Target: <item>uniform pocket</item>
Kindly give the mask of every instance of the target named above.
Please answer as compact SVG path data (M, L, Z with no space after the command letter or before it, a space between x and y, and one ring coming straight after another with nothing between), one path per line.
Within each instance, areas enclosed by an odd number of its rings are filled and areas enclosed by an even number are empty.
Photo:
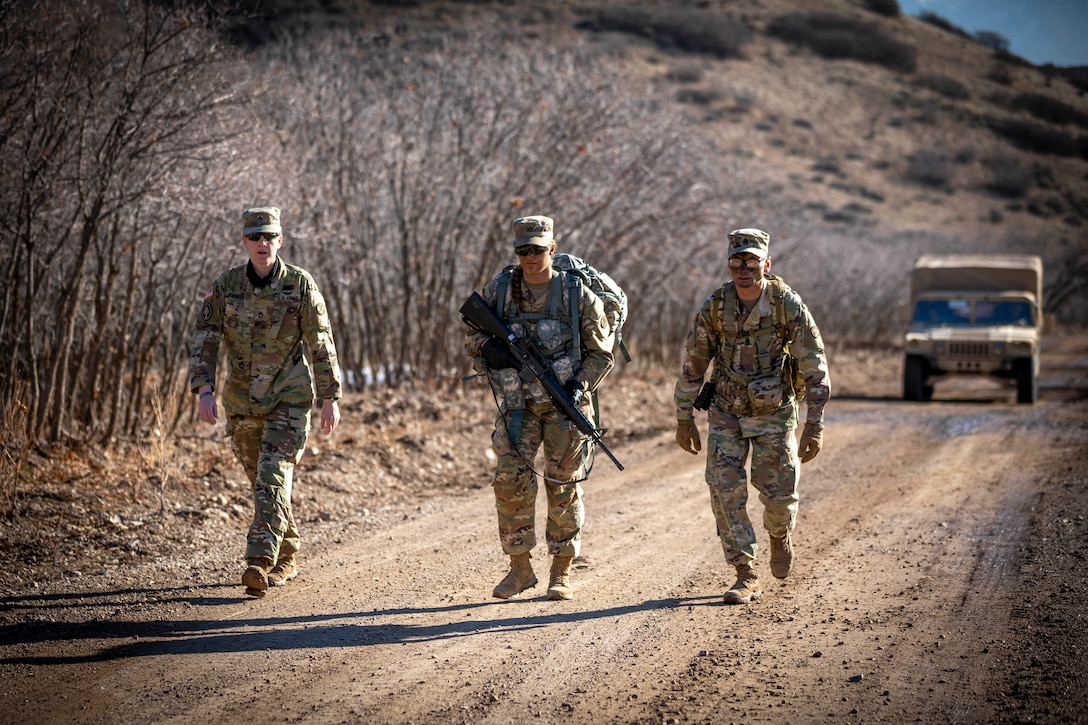
M560 324L558 320L546 319L538 322L536 328L536 332L539 342L540 348L548 355L561 348L562 344L562 332Z
M560 384L564 384L569 380L574 377L574 365L572 360L568 357L563 357L552 362L552 368L555 375Z
M752 410L752 415L765 415L773 413L782 407L784 396L782 380L776 377L761 377L751 381L748 385L748 394Z
M524 408L525 401L521 378L513 368L504 368L496 370L488 372L494 382L494 386L503 397L504 409L511 410Z
M270 323L270 337L274 339L287 339L291 340L297 337L299 329L298 317L299 311L299 303L293 300L279 303L272 309Z

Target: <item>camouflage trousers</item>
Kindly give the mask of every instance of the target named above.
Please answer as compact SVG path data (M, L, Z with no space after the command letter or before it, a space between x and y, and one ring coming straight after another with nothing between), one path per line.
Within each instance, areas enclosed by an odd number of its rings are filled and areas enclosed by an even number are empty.
M784 431L769 430L744 438L739 428L726 424L712 416L707 447L706 477L717 530L727 562L733 566L754 561L758 551L755 532L747 512L748 489L745 462L751 450L751 482L764 506L763 526L771 535L780 536L792 530L796 523L799 499L797 489L800 467L797 444L792 430Z
M535 503L538 486L537 477L531 469L539 449L543 445L544 486L546 490L548 513L546 528L547 547L550 555L577 556L580 548L580 535L584 520L583 492L579 480L585 476L583 455L587 438L572 424L566 429L561 428L558 413L551 404L539 405L530 404L522 413L520 436L516 444L511 443L508 433L508 421L513 412L500 413L492 439L492 445L498 459L493 484L501 546L505 554L516 555L530 551L536 545L535 522Z
M300 537L293 515L291 501L293 472L304 451L310 424L309 407L278 405L266 417L227 415L227 432L231 439L232 449L254 487L254 517L247 535L246 558L265 557L275 562L278 557L294 553L300 549Z

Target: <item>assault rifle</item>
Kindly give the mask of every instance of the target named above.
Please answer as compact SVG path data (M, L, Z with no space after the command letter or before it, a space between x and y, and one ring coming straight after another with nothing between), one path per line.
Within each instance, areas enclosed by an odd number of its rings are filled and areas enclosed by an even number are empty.
M478 292L474 292L461 307L460 312L465 322L474 328L489 335L504 346L515 362L515 368L524 382L538 381L559 411L606 453L620 471L625 469L602 440L602 431L596 428L577 406L570 395L558 381L550 364L531 340L517 337L503 322Z

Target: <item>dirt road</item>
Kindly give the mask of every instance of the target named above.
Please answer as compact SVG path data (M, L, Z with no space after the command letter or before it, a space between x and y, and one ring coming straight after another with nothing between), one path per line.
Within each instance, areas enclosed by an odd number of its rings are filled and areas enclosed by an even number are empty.
M732 580L716 538L702 471L704 460L679 451L670 432L614 449L628 470L619 473L602 456L587 487L583 556L575 565L573 602L546 601L543 585L507 603L488 596L505 569L496 544L490 490L432 498L394 513L387 524L315 548L297 580L259 600L243 599L235 579L193 586L189 573L160 566L153 585L119 590L92 581L19 593L5 599L0 662L3 722L97 722L563 723L996 722L1085 722L1088 715L1088 502L1087 348L1079 344L1051 346L1039 404L1015 405L1012 391L988 384L940 385L931 404L899 402L892 379L884 397L838 397L828 408L827 447L803 472L795 574L781 582L770 577L764 554L758 564L767 591L760 603L725 606L720 597ZM762 510L754 495L748 506L757 523ZM537 553L536 573L546 575L547 561Z

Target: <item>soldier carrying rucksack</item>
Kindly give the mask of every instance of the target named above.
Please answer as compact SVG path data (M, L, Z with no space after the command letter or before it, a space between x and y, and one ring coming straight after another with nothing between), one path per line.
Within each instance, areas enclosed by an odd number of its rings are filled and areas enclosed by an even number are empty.
M538 475L533 466L538 450L543 446L543 479L548 501L547 550L553 556L548 593L549 599L571 599L570 564L579 553L584 513L581 484L587 474L593 441L561 413L541 380L519 374L523 363L513 357L509 347L480 329L468 326L465 347L477 372L486 375L500 405L491 444L498 458L493 482L501 545L511 562L509 571L492 595L505 600L537 584L529 559L536 543L535 508ZM614 334L605 303L576 270L558 270L553 218L536 215L515 219L513 248L519 264L502 270L480 291L484 300L518 339L527 340L550 369L549 379L561 386L564 400L572 400L587 419L594 419L594 391L614 365ZM626 296L612 315L626 315Z

